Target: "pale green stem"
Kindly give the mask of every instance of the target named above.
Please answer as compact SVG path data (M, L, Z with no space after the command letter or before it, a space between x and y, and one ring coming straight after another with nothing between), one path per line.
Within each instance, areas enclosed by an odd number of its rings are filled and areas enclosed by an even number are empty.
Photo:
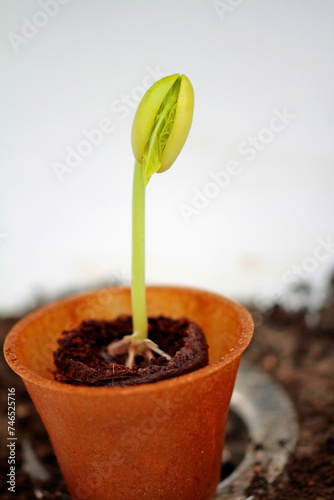
M148 330L146 306L145 273L145 190L144 179L142 169L142 165L136 161L134 170L132 220L132 283L131 292L132 304L133 326L133 331L135 339L146 339Z

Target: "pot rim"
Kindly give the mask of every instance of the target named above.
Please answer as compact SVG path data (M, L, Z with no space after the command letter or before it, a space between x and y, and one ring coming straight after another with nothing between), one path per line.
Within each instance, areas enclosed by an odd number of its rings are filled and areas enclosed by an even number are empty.
M14 326L6 336L4 344L4 356L10 368L24 380L49 389L69 394L74 392L78 395L105 396L112 397L113 395L118 397L122 395L126 397L135 392L139 394L156 393L157 387L166 390L176 385L182 385L197 381L219 371L222 367L232 363L236 358L240 357L250 342L253 334L254 326L250 313L238 303L220 294L192 287L156 285L145 287L152 292L161 290L172 291L183 291L193 295L199 293L218 299L231 307L238 314L242 328L240 338L231 351L215 362L193 372L169 379L163 380L150 384L144 384L133 386L119 387L101 387L79 386L67 384L45 378L24 366L17 358L15 348L18 337L28 324L37 319L49 311L56 309L65 303L76 302L79 298L83 299L104 290L113 290L113 293L120 293L124 291L131 291L129 286L112 286L79 293L49 303L28 314L18 322Z

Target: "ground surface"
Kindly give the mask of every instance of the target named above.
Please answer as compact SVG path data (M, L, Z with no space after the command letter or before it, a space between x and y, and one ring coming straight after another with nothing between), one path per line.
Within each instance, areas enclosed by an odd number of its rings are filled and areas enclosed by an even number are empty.
M311 314L304 311L289 313L277 306L265 313L253 310L257 326L255 336L245 355L247 359L257 364L270 374L283 386L293 399L298 414L300 426L300 434L296 448L292 453L285 471L274 484L269 485L266 480L266 471L262 471L259 467L255 467L253 480L245 493L245 498L252 500L329 500L334 498L334 295L332 283L326 303L318 314ZM5 363L1 361L1 400L0 431L1 439L0 460L1 476L0 495L3 500L17 498L26 500L39 498L46 499L69 499L48 438L41 422L20 379L9 369ZM7 430L7 400L8 388L15 388L16 400L16 487L15 494L8 491L6 482L9 471L8 458L9 450L6 446ZM32 447L50 475L48 479L38 480L31 477L29 466L33 460L29 455ZM12 325L16 322L16 318L0 320L0 332L1 342ZM232 418L229 449L233 449L235 439L236 454L240 453ZM34 470L43 475L44 471L35 466ZM233 468L233 464L227 464L225 472Z
M282 476L272 485L267 485L265 471L255 470L253 481L247 491L250 498L265 500L282 500L291 499L314 500L327 500L334 499L334 280L332 280L327 300L320 312L311 314L303 311L294 314L288 313L276 305L269 314L263 315L257 313L256 317L262 324L257 327L255 337L247 352L246 357L260 366L275 378L286 390L294 402L299 418L300 432L297 445Z

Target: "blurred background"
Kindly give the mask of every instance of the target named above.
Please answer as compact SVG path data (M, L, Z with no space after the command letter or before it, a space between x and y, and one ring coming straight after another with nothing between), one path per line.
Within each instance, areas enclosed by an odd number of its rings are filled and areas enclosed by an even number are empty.
M129 283L131 274L131 206L133 163L130 136L134 112L146 89L161 77L174 73L186 73L195 89L195 110L192 129L182 152L170 171L152 178L147 189L146 227L146 283L182 284L214 290L239 300L271 302L288 298L288 289L309 280L314 288L313 305L322 302L322 290L334 266L334 30L334 3L330 0L271 0L181 0L161 0L80 2L76 0L50 0L2 2L0 19L2 72L1 110L0 257L0 315L14 314L34 305L39 297L49 299L71 290L117 281Z

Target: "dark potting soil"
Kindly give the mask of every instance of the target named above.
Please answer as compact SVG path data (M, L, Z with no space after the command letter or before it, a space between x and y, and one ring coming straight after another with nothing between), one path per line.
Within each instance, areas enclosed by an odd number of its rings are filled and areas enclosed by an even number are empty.
M108 354L107 347L110 343L121 339L126 335L132 335L132 318L128 316L121 316L114 321L89 320L83 321L76 329L64 331L58 342L60 347L54 352L54 360L56 368L55 379L60 382L76 385L95 386L126 386L143 384L176 377L196 370L208 365L208 346L202 329L195 323L185 318L173 319L161 316L148 319L148 336L162 351L171 356L170 360L156 353L150 361L145 355L136 355L134 367L130 369L125 367L127 353L118 354L114 356Z

